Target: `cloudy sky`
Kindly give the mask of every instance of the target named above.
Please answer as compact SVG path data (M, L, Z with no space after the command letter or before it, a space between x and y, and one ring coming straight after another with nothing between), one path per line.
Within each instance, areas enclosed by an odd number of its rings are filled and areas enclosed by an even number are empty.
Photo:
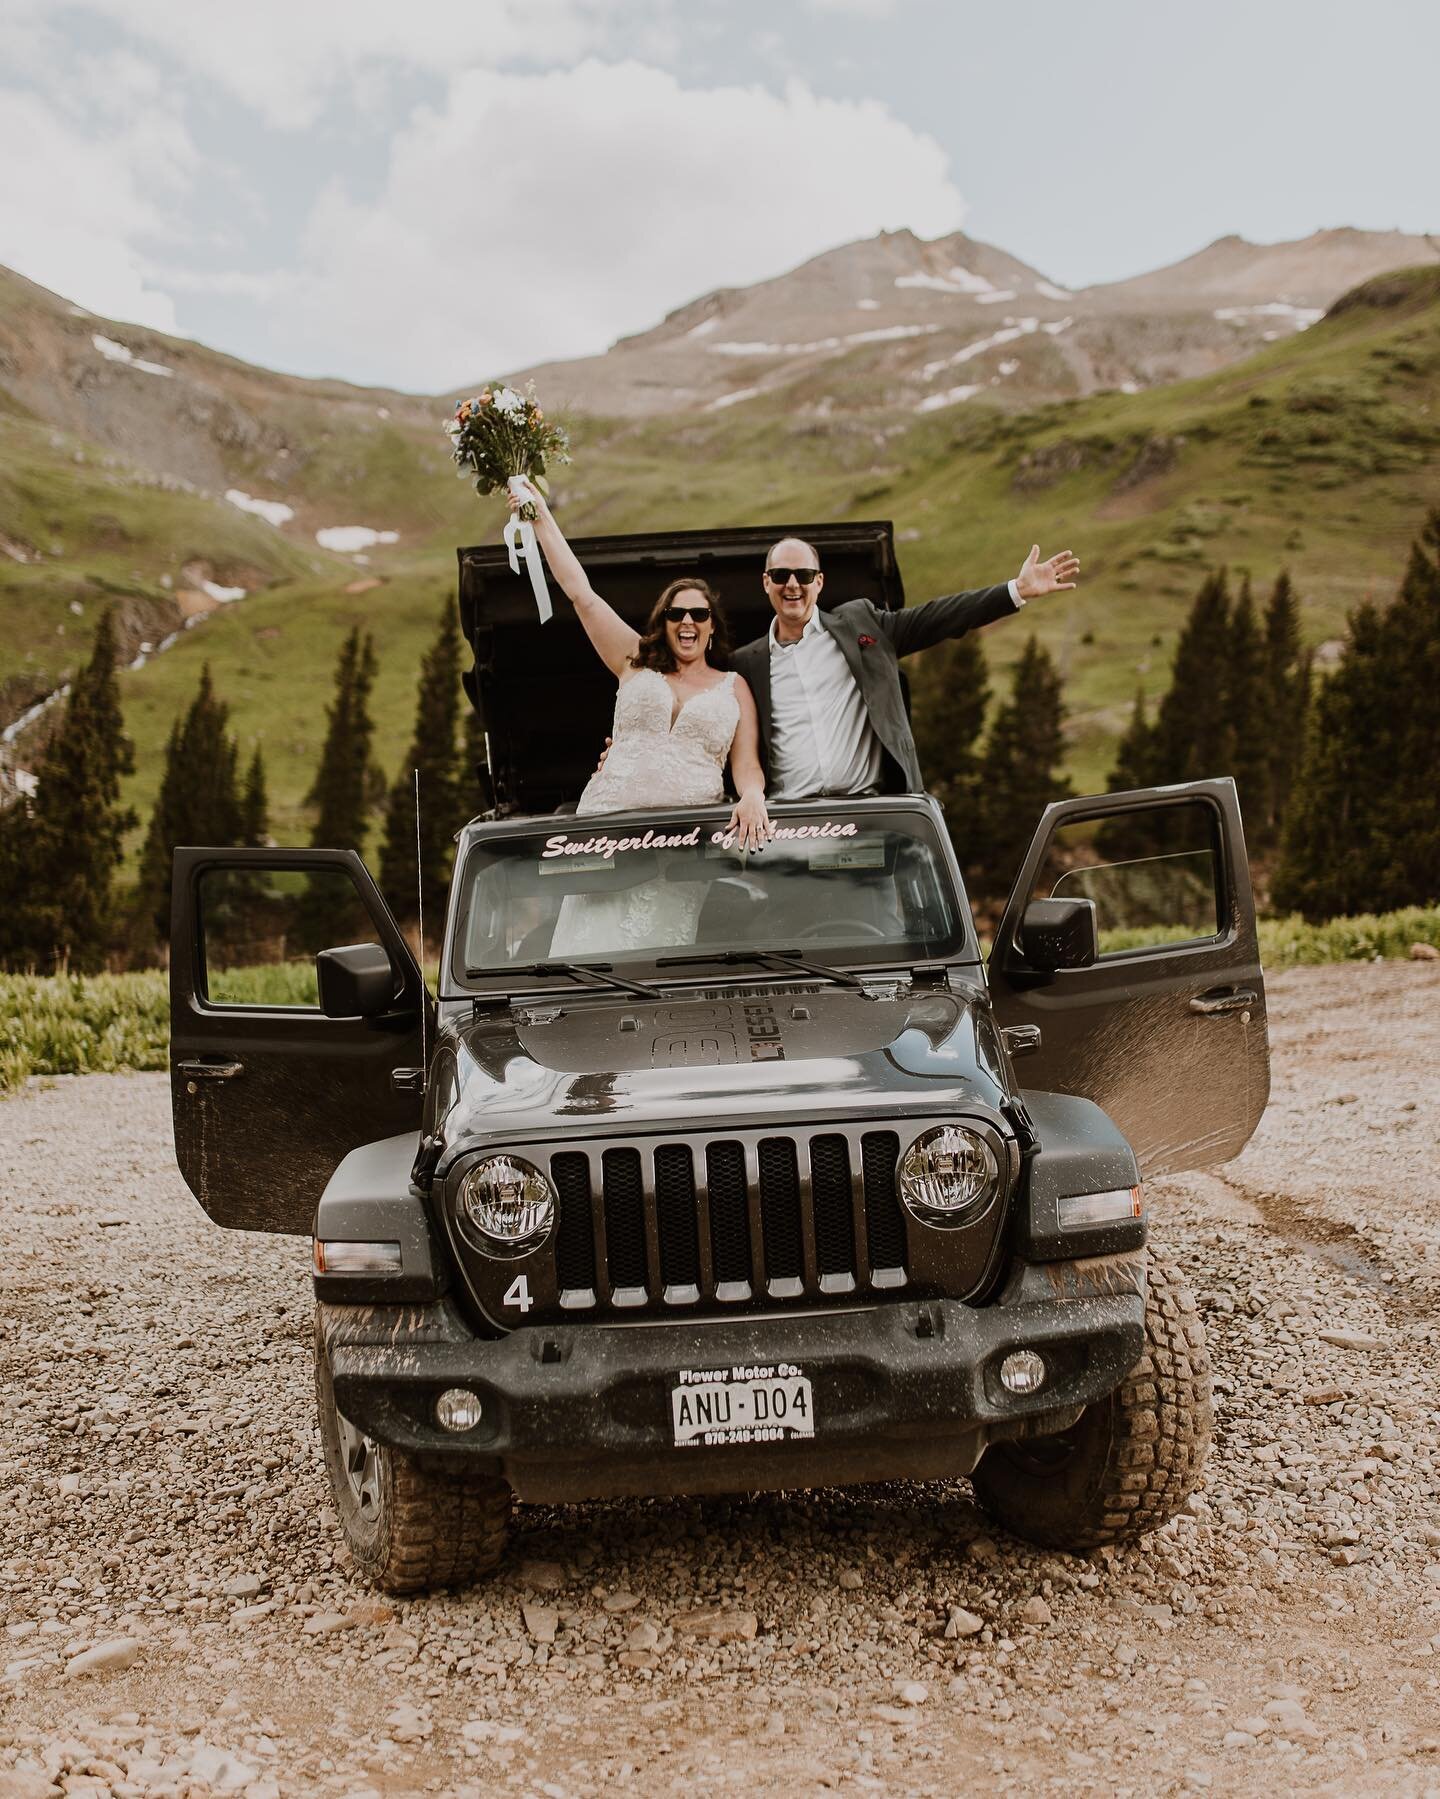
M544 0L51 0L0 1L0 261L99 313L197 338L266 366L431 392L540 359L594 352L712 287L754 282L841 242L904 226L927 238L959 228L1006 248L1068 287L1117 278L1171 261L1230 231L1268 242L1339 224L1440 232L1433 81L1440 58L1440 7L1428 0L1211 0L1201 9L1132 0Z

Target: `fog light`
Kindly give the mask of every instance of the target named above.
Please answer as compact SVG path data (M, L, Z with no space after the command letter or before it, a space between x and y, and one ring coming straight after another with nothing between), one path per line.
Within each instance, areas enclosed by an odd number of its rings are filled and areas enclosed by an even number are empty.
M459 1433L473 1430L482 1421L483 1409L480 1397L469 1389L453 1388L443 1391L436 1401L435 1410L438 1423L448 1431Z
M1023 1350L1006 1355L1000 1366L999 1379L1006 1390L1015 1395L1024 1395L1038 1391L1046 1379L1046 1367L1041 1355L1029 1350Z

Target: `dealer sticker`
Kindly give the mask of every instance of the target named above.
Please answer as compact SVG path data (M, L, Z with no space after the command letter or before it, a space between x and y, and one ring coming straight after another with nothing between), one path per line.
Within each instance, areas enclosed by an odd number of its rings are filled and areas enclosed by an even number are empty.
M694 1445L718 1446L814 1437L814 1412L811 1382L797 1367L783 1364L681 1371L671 1394L674 1442L677 1446Z

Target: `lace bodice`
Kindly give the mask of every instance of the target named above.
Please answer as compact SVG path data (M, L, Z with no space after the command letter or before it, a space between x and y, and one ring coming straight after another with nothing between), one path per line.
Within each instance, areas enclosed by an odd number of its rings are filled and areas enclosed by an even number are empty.
M620 685L615 705L612 746L604 769L588 782L576 811L582 813L716 802L723 796L723 772L739 719L734 673L686 700L676 715L674 689L656 669L640 669Z

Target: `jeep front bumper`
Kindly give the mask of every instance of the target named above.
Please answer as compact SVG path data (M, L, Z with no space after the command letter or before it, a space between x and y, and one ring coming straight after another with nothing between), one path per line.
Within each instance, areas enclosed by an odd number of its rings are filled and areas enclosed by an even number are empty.
M339 1410L362 1432L391 1447L504 1476L522 1500L548 1502L632 1495L734 1492L966 1474L990 1442L1063 1428L1082 1408L1110 1393L1139 1358L1143 1347L1144 1253L1073 1262L1018 1265L998 1302L979 1308L952 1301L899 1301L841 1312L779 1314L713 1322L520 1328L499 1341L478 1338L449 1299L422 1306L320 1306L321 1327ZM671 1398L683 1374L784 1367L810 1381L814 1435L759 1442L675 1442ZM435 1399L457 1385L480 1395L483 1421L461 1436L446 1431L435 1421ZM998 1367L1008 1354L1024 1348L1042 1355L1048 1373L1039 1391L1018 1397L1001 1386Z

